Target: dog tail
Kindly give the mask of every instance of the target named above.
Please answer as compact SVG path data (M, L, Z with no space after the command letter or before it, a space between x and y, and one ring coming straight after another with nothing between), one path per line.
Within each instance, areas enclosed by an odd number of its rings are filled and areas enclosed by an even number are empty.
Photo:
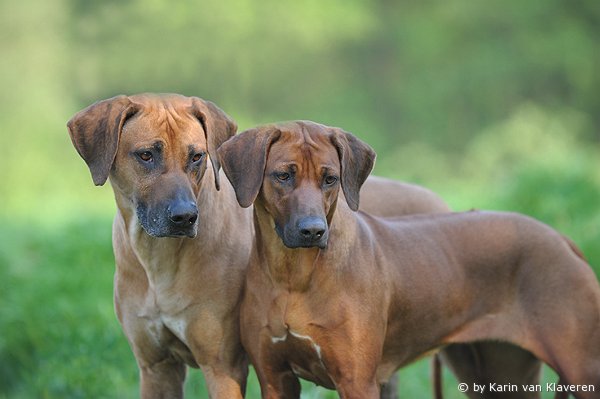
M566 242L574 254L587 263L589 263L588 262L585 256L581 250L569 237L562 235L563 240Z
M443 399L442 380L442 376L441 363L439 353L434 353L432 360L432 375L433 383L434 399Z

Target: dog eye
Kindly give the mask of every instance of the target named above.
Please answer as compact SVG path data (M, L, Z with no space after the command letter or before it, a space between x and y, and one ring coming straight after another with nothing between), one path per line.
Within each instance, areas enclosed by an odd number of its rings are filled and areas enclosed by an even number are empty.
M281 172L283 173L277 173L276 176L278 180L282 181L286 181L290 179L290 174L286 172Z
M331 185L335 184L338 180L339 179L335 176L330 175L325 177L324 181L326 185Z
M150 162L153 160L153 156L151 152L149 151L146 151L138 153L138 157L143 161L146 162Z
M204 157L204 153L196 153L191 159L192 162L195 163L199 162Z

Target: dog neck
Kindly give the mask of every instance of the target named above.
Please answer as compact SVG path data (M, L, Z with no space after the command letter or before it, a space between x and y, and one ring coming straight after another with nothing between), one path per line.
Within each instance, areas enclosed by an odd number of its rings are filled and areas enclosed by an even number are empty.
M224 187L221 191L217 191L212 183L212 173L206 173L196 199L199 212L198 218L199 222L198 233L195 238L184 238L152 237L141 227L136 214L135 207L130 200L115 190L115 194L118 210L115 222L115 229L124 229L124 234L118 234L121 238L127 240L128 247L146 272L150 286L159 291L170 288L179 272L186 268L202 268L203 264L211 259L210 255L223 243L217 242L216 237L222 237L221 231L224 225L223 220L233 215L227 215L226 208L230 196L234 200L233 193L230 187ZM190 259L198 261L191 263Z
M316 272L320 272L323 266L335 267L336 263L329 261L348 251L347 238L354 235L356 221L353 213L344 202L343 206L338 206L330 223L328 244L325 249L315 248L289 248L285 246L276 231L274 221L261 202L257 201L254 206L255 246L253 253L257 264L270 278L273 284L291 291L302 292L308 290Z

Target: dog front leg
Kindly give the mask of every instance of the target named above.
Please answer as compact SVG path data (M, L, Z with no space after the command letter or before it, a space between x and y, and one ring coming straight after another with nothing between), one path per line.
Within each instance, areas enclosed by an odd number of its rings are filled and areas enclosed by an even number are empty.
M286 363L277 358L265 360L258 360L250 354L258 379L260 386L262 399L300 399L301 386L298 378Z
M301 387L298 379L292 371L283 371L275 373L270 371L267 376L257 371L263 399L299 399Z
M321 341L321 345L324 365L341 399L380 399L381 390L380 385L376 378L376 372L378 361L381 357L380 350L381 346L379 342L363 335L354 340L344 342L331 339ZM349 351L348 348L361 348L360 351ZM338 332L338 334L332 334L333 336L342 334ZM346 332L346 336L351 335Z
M242 365L225 370L221 367L214 367L203 365L200 366L205 378L209 395L211 399L241 399L244 397L247 374L247 367L245 363Z
M210 399L242 399L245 394L246 384L248 372L248 360L236 336L220 333L220 329L217 329L218 334L214 334L205 336L200 340L194 342L190 345L204 376L209 394ZM201 346L199 342L218 342L219 339L220 345ZM239 329L231 326L230 331L237 331ZM196 328L196 338L201 335ZM203 333L208 333L206 328Z
M143 399L152 399L183 398L183 388L187 369L183 363L171 358L169 358L160 362L149 365L140 365L140 397Z
M325 335L312 334L318 339L318 343L321 350L321 360L341 399L380 399L381 389L380 384L376 377L377 367L381 359L382 338L373 333L379 326L374 322L369 323L362 320L356 320L349 318L343 325L346 329L331 330ZM367 328L363 327L366 325L373 327Z
M369 381L365 381L350 379L343 379L342 381L336 382L336 388L341 399L380 399L380 387L375 380Z
M259 345L254 346L250 346L249 354L251 362L254 366L259 382L261 390L261 395L263 399L299 399L301 388L298 378L284 360L270 351L268 346L263 345L261 353L251 350Z

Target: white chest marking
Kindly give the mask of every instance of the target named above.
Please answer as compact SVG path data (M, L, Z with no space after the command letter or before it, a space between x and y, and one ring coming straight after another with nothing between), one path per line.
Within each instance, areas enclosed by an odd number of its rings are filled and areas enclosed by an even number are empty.
M186 342L186 333L187 323L184 318L169 317L163 315L162 318L163 322L172 333L183 342Z
M321 347L316 343L314 342L310 336L298 334L290 330L290 334L295 337L299 339L308 340L315 351L316 352L320 362L322 363L321 351Z
M284 342L287 338L287 333L281 337L277 337L273 336L271 338L272 343Z
M296 338L309 341L312 347L315 351L320 362L323 365L321 353L321 347L315 342L313 340L310 336L306 335L302 335L295 332L289 329L289 334ZM287 332L284 336L278 337L272 336L271 341L275 344L281 342L285 342L288 336Z

